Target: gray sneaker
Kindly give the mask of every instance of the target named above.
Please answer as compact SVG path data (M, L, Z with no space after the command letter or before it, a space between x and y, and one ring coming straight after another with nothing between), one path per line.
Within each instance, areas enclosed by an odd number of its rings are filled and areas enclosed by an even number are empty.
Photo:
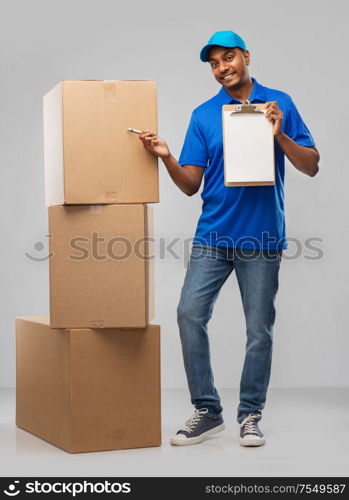
M185 422L185 428L178 431L175 436L171 438L171 445L178 445L182 446L196 444L202 441L210 436L223 430L225 427L222 417L220 415L217 419L213 419L207 416L208 410L206 407L198 410L196 409L193 415L189 420Z
M260 413L251 413L243 419L240 425L240 445L245 446L260 446L265 444L265 438L261 430L259 429L258 422L262 418Z

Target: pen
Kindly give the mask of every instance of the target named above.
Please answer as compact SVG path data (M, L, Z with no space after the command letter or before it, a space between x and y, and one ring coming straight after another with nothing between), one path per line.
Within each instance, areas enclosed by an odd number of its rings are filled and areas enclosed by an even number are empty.
M132 128L131 129L130 127L126 129L129 131L137 134L141 134L142 132L142 131ZM158 139L158 137L157 136L153 136L153 139Z

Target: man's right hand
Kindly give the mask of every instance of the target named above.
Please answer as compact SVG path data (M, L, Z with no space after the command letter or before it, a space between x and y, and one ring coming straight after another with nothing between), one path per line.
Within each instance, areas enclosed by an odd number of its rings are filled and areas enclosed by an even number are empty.
M147 150L155 156L162 159L172 179L179 188L186 194L190 196L196 193L200 186L204 171L204 167L189 165L180 165L176 159L171 154L167 144L165 141L149 130L143 130L139 136L140 140L142 141L145 148Z
M142 141L145 148L146 149L155 156L164 159L169 158L171 155L170 151L166 142L154 133L148 130L144 130L139 136L140 140Z

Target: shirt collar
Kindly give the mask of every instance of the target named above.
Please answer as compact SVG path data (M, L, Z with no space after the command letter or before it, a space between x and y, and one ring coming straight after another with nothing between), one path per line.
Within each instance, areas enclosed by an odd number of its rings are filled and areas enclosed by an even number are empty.
M267 97L265 89L262 85L258 83L254 77L250 77L253 83L252 91L248 99L252 102L267 102ZM222 102L222 104L232 104L240 102L230 96L223 86L222 86L217 96Z

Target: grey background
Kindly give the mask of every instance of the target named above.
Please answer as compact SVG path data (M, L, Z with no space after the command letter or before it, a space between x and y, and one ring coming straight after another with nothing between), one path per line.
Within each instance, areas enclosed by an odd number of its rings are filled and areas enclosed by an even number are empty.
M167 141L174 155L178 158L192 109L220 90L207 65L200 62L198 52L215 30L234 29L244 38L251 53L251 75L263 84L290 93L314 137L321 154L320 174L313 179L302 174L288 163L285 184L287 235L302 241L311 236L321 238L322 259L312 261L302 257L283 261L280 274L273 367L271 383L273 387L314 387L349 386L348 358L349 338L347 333L348 275L347 189L349 178L346 155L347 141L345 95L348 85L347 53L348 41L346 1L306 1L281 2L272 0L241 2L231 1L208 2L204 0L188 2L134 1L11 1L1 2L0 31L1 73L0 89L1 165L1 293L0 386L15 386L15 339L14 320L16 316L48 313L48 262L39 264L26 257L26 252L39 257L47 251L47 213L44 204L42 96L61 79L153 79L158 81L159 132ZM176 244L178 259L167 253L156 261L156 322L162 327L162 382L164 387L186 387L176 320L176 308L185 272L185 257L181 244ZM244 319L235 275L231 275L219 296L209 328L212 344L212 361L217 387L238 387L245 341ZM155 206L155 237L169 242L175 238L192 238L202 206L200 196L188 197L177 188L160 161L159 165L161 202ZM43 250L34 250L36 241L44 244ZM295 248L291 245L286 254L292 255Z

